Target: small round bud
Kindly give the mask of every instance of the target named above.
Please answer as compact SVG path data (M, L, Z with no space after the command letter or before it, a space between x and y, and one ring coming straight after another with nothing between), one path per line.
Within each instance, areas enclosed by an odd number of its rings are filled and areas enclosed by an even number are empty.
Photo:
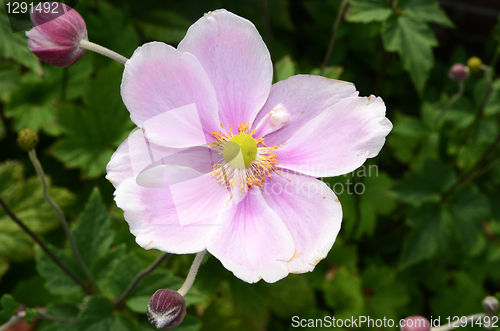
M484 309L487 313L496 314L499 308L499 301L496 297L492 296L488 296L483 299L482 304Z
M410 316L412 317L407 317L404 322L404 326L401 326L401 331L430 331L431 329L430 323L428 319L422 316Z
M471 72L473 73L481 71L482 67L482 60L478 57L474 57L476 56L469 58L467 62L467 66L469 67Z
M32 150L36 147L39 142L39 139L37 133L33 130L29 128L26 128L21 130L18 134L17 141L19 148L23 151L28 152Z
M80 14L70 7L58 2L40 2L41 8L50 8L50 10L41 10L33 9L30 14L31 20L33 24L33 28L25 33L28 38L28 47L39 59L47 63L60 67L66 67L71 65L80 59L85 54L85 49L81 48L79 44L81 40L88 40L87 29L84 21Z
M186 309L184 297L176 291L168 289L160 289L154 293L149 302L147 309L147 313L150 323L158 329L165 330L169 330L174 328L181 324L186 314Z
M464 81L467 77L469 74L469 67L466 66L460 63L457 63L451 67L448 73L448 77L452 80L457 82Z

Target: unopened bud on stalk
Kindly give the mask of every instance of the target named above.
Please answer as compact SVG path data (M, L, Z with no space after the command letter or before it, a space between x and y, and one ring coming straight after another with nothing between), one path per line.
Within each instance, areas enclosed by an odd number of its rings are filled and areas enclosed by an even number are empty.
M404 322L405 322L405 326L401 326L401 331L430 331L431 329L430 323L427 318L426 318L422 316L410 316L412 317L407 317Z
M498 312L499 306L499 301L496 297L492 296L488 296L484 298L482 302L483 307L486 312L491 314L495 314Z
M482 60L478 57L474 57L476 56L469 58L467 62L467 65L472 73L478 72L482 70L482 64L483 66Z
M32 150L38 145L39 141L39 139L37 133L33 130L29 128L24 128L26 129L23 129L18 133L17 142L20 149L25 152L28 152Z
M186 314L186 309L184 297L176 291L168 289L160 289L155 292L148 303L147 312L148 318L151 324L157 328L163 330L169 330L174 328L181 324Z
M25 33L28 38L28 46L33 53L40 59L45 62L60 67L66 67L71 65L80 59L85 54L85 49L81 48L79 44L81 40L88 40L88 36L85 22L79 13L70 7L58 2L42 2L39 7L34 7L30 13L31 20L33 24L33 28ZM47 7L51 10L45 10L47 4L51 4Z
M451 67L448 73L448 77L452 80L457 82L464 81L467 77L469 74L469 67L466 66L460 63L457 63Z

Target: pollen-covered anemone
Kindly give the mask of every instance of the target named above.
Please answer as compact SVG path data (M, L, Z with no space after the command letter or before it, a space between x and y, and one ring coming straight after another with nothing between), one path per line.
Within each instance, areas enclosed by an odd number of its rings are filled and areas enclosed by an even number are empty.
M339 200L328 186L317 178L346 174L361 166L365 160L378 154L393 126L385 116L385 105L379 97L359 97L353 84L310 75L298 75L272 85L273 68L268 49L252 22L224 10L218 10L207 14L192 25L177 48L158 42L148 43L138 48L125 65L121 93L132 120L138 127L114 154L107 168L107 177L116 188L115 199L139 245L177 254L195 253L206 249L239 278L250 283L263 279L267 282L275 282L291 273L311 272L317 263L328 254L340 229L342 212Z

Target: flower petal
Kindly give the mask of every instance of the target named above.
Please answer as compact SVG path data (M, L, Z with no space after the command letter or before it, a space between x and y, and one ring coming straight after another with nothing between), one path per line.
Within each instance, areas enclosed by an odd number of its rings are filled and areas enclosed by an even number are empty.
M222 123L226 126L229 122L235 127L244 122L251 124L257 113L265 103L271 89L273 69L269 52L258 31L251 22L225 10L216 10L205 15L190 27L185 37L178 46L179 51L188 52L196 56L208 75L216 92L219 108L219 115Z
M167 148L151 143L144 135L143 130L139 129L132 132L126 140L116 150L107 166L107 174L106 178L116 187L125 179L131 177L136 177L146 169L160 164L165 165L173 165L190 167L202 174L211 172L215 163L221 158L217 152L205 147L194 147L185 149L171 148Z
M274 151L280 167L316 177L327 177L345 174L354 170L363 164L367 158L375 157L383 146L386 135L392 130L392 124L385 116L385 106L382 99L373 97L357 97L345 98L328 108L302 128L283 146Z
M199 196L191 198L191 204L187 195L183 196L186 200L180 201L180 196L174 197L169 187L159 188L151 188L139 186L133 178L125 179L118 187L115 192L115 200L118 207L124 210L124 216L130 227L131 233L135 235L137 243L147 250L153 248L168 252L179 254L186 254L198 252L205 249L205 236L216 220L216 217L208 217L209 213L197 219L193 219L189 224L181 224L179 219L181 208L189 208L191 216L202 215L203 208L209 205L218 206L226 202L227 198L224 194L218 194L224 190L209 174L195 178L199 185L189 185L194 193L199 192L204 196L200 202Z
M206 236L206 245L209 252L221 261L225 268L233 272L235 276L249 283L253 283L263 279L267 282L275 282L288 275L287 262L292 258L294 251L294 244L291 235L283 222L265 201L258 187L247 194L244 200L232 208L224 211L216 222L218 226L214 226Z
M209 132L220 128L217 111L217 100L210 80L197 59L193 55L181 52L169 45L158 42L146 43L137 49L131 58L126 62L121 89L121 95L134 123L141 127L146 120L153 118L167 111L195 103L200 123L199 127L202 127L208 139L213 139ZM170 132L164 132L167 136Z
M301 273L312 271L317 263L325 258L332 246L341 227L342 215L342 209L339 201L333 192L325 183L310 177L290 173L286 173L282 176L274 176L267 180L263 191L263 195L270 208L281 218L287 227L295 243L295 254L288 264L289 273Z
M350 83L312 75L296 75L282 81L278 82L273 85L268 99L266 103L255 119L253 129L258 129L255 136L260 137L265 136L265 141L267 146L274 146L283 144L295 134L300 129L326 109L344 98L356 96L359 95L354 85ZM261 122L269 118L268 113L277 111L280 113L288 112L287 122L283 127L276 131L276 126L270 125L265 125Z
M163 113L155 116L143 122L143 127L147 138L153 143L161 146L174 148L176 147L181 148L205 145L214 140L213 135L207 132L203 129L197 108L195 104L190 104Z

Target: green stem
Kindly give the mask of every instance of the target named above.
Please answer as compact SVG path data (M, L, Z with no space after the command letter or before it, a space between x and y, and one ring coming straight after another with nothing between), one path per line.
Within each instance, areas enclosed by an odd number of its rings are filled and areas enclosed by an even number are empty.
M451 98L449 100L445 105L441 111L436 117L434 123L434 125L437 129L439 122L446 113L451 106L461 97L464 91L464 82L460 80L459 84L459 88L456 94Z
M48 191L48 187L45 174L43 168L36 155L35 149L30 150L28 153L31 161L34 167L41 182L44 197L47 202L56 213L60 221L62 227L68 239L72 251L80 267L91 282L95 288L99 294L99 288L94 278L85 264L80 254L76 245L73 237L70 230L69 225L61 209L57 204L51 197Z
M76 283L81 286L84 291L88 294L91 294L83 282L56 257L39 237L33 232L18 218L0 197L0 205L8 216L25 232L34 240L57 266L63 271Z
M330 59L336 39L337 35L337 31L340 23L341 18L344 13L347 2L347 0L342 0L341 4L340 4L338 12L332 28L332 33L330 41L324 59L320 68L320 75L323 75L325 69Z
M168 257L172 254L168 253L165 253L158 258L149 266L138 274L132 281L128 286L127 288L118 299L115 300L114 305L116 307L120 306L127 298L142 278L149 274L153 271L162 263L168 259Z
M61 95L60 97L63 102L66 98L66 95L68 79L68 73L69 67L64 67L62 70L62 74L61 91Z

